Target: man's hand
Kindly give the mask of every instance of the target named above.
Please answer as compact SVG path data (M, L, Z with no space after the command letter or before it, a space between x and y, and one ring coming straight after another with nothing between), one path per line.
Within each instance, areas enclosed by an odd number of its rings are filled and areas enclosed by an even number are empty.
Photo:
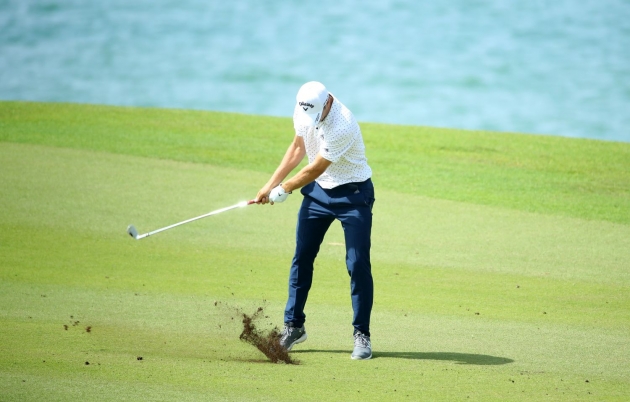
M255 202L259 204L264 204L262 205L269 203L269 194L271 190L267 185L260 190L255 198Z
M276 187L272 189L269 195L269 200L273 206L275 202L280 203L286 200L286 199L290 193L288 193L282 188L282 184L281 184Z

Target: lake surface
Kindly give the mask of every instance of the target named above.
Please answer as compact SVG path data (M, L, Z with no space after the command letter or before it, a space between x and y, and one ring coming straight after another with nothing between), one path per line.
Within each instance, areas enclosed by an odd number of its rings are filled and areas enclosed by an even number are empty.
M0 99L87 103L210 110L291 117L297 89L306 81L320 80L355 113L359 121L545 134L630 142L630 0L537 1L457 0L445 2L324 0L317 2L180 0L176 1L0 0Z

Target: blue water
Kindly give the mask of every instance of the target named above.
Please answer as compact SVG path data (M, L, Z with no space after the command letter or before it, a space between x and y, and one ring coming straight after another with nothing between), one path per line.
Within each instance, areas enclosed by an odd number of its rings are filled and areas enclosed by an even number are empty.
M559 135L630 142L630 0L562 0L552 1L465 0L437 1L389 0L369 1L331 0L292 2L285 1L143 0L0 0L0 99L72 102L212 110L291 117L295 94L303 81L320 80L363 121Z

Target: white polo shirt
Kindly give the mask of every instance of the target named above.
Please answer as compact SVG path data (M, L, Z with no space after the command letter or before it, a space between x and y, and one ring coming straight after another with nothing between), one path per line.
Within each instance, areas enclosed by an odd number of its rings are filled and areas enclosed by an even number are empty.
M315 127L296 124L296 115L300 110L297 104L294 113L294 127L297 135L303 137L309 163L313 162L318 154L332 163L323 174L315 180L322 188L330 189L346 183L361 182L371 178L372 171L368 164L365 154L365 148L360 128L352 112L335 97L329 112L324 121L319 123Z

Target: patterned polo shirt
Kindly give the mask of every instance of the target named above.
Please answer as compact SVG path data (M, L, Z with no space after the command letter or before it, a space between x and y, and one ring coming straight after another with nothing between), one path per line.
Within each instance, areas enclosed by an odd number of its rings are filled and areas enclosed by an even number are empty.
M295 115L299 112L297 104L294 113L294 127L297 135L303 137L309 163L313 162L318 154L332 163L323 174L315 180L322 188L331 189L343 184L364 181L372 177L372 171L368 164L365 154L365 148L360 128L352 112L335 97L334 101L328 114L323 122L319 122L316 126L303 126L296 123Z

